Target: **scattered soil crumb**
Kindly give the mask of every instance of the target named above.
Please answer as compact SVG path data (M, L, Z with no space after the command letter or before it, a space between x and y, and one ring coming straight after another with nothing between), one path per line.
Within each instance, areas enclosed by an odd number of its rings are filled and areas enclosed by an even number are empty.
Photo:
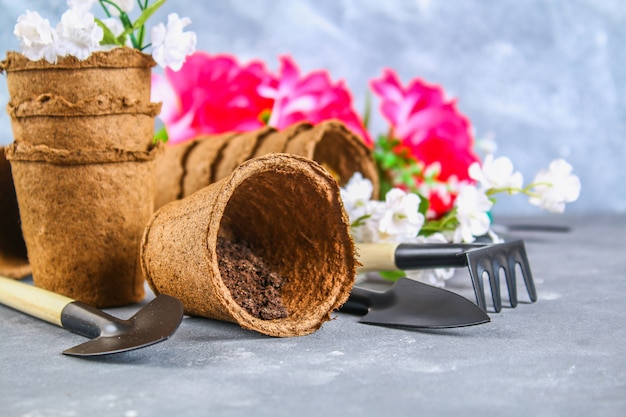
M285 280L277 273L269 269L262 259L252 252L247 242L233 242L218 236L217 249L219 271L223 281L229 289L233 298L238 304L252 315L265 320L284 318L288 316L288 312L282 302L281 288Z

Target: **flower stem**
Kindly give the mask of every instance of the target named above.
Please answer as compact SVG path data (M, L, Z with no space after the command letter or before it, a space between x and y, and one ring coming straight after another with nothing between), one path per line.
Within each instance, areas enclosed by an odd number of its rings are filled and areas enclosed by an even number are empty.
M106 14L107 18L111 18L112 16L110 12L104 3L111 4L110 1L106 0L99 0L99 2L101 6L104 10L105 14ZM116 5L113 6L117 7Z
M532 197L537 195L537 193L533 192L532 189L538 186L543 186L552 187L554 184L547 182L535 182L537 183L532 183L522 188L507 187L501 188L492 188L488 189L485 193L488 197L500 193L507 193L510 195L517 193L520 193Z
M138 39L138 43L139 47L138 49L142 50L146 48L144 47L143 46L144 39L145 33L145 27L146 26L142 25L139 30Z

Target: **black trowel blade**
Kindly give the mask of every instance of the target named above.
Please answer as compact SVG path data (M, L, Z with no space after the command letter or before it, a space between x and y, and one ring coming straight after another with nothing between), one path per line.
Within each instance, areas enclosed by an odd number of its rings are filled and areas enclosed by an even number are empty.
M64 351L63 354L74 356L94 356L112 354L136 349L151 345L168 339L176 330L181 323L184 313L182 303L175 298L165 295L159 295L133 316L127 320L116 320L109 326L103 326L102 334L98 337ZM106 327L111 327L109 335Z
M354 287L349 302L358 303L368 309L367 313L361 318L360 322L368 324L429 329L459 327L470 326L489 322L490 318L481 308L469 300L453 292L406 278L401 278L388 290L382 293Z

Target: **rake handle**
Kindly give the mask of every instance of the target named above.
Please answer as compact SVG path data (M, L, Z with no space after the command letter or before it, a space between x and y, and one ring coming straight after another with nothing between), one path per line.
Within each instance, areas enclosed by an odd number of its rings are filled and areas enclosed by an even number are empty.
M359 255L359 262L363 265L359 268L359 272L390 270L406 270L427 269L443 267L455 268L467 266L467 260L463 253L485 246L481 244L424 243L363 243L357 245L357 251Z

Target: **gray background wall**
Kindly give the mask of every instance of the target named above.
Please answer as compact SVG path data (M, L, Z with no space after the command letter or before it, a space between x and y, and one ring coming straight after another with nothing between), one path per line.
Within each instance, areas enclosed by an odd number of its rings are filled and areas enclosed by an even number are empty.
M626 212L626 145L626 2L622 0L438 0L215 0L211 1L169 0L153 21L165 21L167 13L175 11L194 20L190 28L198 33L198 48L213 53L233 53L243 62L259 57L273 70L277 70L279 54L291 54L304 72L326 67L334 79L344 79L354 94L357 109L363 109L368 80L379 76L384 67L394 68L405 83L414 76L443 85L449 95L457 98L459 107L471 120L478 138L491 137L498 143L498 155L508 155L527 180L554 158L564 157L572 164L583 185L581 198L566 210L575 213ZM56 23L65 7L65 0L0 0L0 50L15 50L18 44L12 33L16 18L27 9L36 10ZM520 196L501 198L494 212L506 214L540 213ZM0 143L11 142L9 118L3 111L0 117ZM376 114L370 131L376 134L386 131L384 120ZM0 81L0 103L8 102L6 83Z

